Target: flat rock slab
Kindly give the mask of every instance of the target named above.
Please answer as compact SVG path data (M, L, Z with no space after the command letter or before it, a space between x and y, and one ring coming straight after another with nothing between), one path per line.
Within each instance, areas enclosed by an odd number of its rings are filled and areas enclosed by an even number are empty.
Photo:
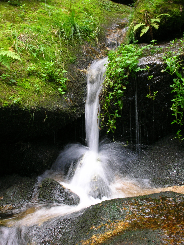
M58 217L48 221L40 225L35 225L27 229L25 237L35 244L114 244L131 244L135 245L142 244L183 244L184 240L184 195L172 192L163 192L144 196L121 199L116 199L105 201L99 204L90 207L77 213L63 217Z

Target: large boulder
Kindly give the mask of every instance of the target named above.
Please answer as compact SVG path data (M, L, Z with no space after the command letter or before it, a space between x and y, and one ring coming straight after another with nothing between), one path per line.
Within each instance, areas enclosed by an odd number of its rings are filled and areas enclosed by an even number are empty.
M137 73L136 79L130 78L123 97L123 108L121 114L121 118L117 118L117 129L115 133L116 139L122 140L122 138L129 143L143 144L146 145L153 143L159 139L169 134L177 132L177 125L171 124L174 119L171 109L173 96L171 85L173 84L173 76L167 72L163 72L166 67L165 63L162 58L167 49L166 48L169 43L163 45L156 46L161 50L160 53L147 56L144 57L139 60L139 67L144 70ZM174 46L177 47L177 44Z

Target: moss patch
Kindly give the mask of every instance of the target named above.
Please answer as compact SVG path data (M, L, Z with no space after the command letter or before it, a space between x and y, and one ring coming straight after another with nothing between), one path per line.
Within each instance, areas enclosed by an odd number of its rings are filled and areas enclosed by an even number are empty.
M68 90L68 84L72 78L70 75L71 64L77 64L78 57L83 54L81 47L86 43L94 46L98 44L100 36L103 34L103 26L107 25L112 19L122 18L131 12L131 8L126 6L120 5L107 0L91 2L87 0L83 1L79 0L74 2L65 0L49 1L39 1L13 0L0 3L0 15L1 19L0 26L0 50L12 51L20 55L21 61L8 59L10 69L0 63L0 106L17 105L28 108L35 106L50 107L53 101L67 98L65 94ZM1 57L4 59L8 57Z

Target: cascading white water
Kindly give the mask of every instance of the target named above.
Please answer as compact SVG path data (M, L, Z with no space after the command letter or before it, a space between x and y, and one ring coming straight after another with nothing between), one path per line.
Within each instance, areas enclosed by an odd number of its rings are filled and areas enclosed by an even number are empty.
M85 118L86 134L87 144L90 150L95 152L98 153L99 141L99 115L100 111L99 100L99 95L101 88L101 86L104 80L104 76L106 68L105 65L107 62L107 58L97 61L93 62L93 63L88 70L87 77L87 98L85 108Z
M68 172L64 181L60 183L73 191L80 197L81 203L85 206L105 199L119 196L119 193L116 190L115 185L118 183L117 179L121 179L120 172L123 172L126 176L131 167L131 161L134 157L131 156L127 150L123 147L121 143L103 143L99 144L99 117L100 111L99 100L99 96L105 76L106 66L109 59L105 58L97 61L94 61L87 71L87 96L85 108L86 139L87 143L87 147L77 144L68 145L62 152L54 164L52 170L59 171ZM120 196L125 197L122 192ZM115 183L116 178L116 184Z
M101 161L99 151L99 116L100 112L99 99L99 94L101 90L102 84L104 80L107 61L107 57L98 61L94 61L87 71L87 96L85 108L85 118L86 134L86 138L88 149L86 149L86 153L79 159L75 173L68 187L69 187L79 195L82 201L87 198L91 197L96 198L101 198L104 196L108 196L109 193L107 171L104 167L105 164Z

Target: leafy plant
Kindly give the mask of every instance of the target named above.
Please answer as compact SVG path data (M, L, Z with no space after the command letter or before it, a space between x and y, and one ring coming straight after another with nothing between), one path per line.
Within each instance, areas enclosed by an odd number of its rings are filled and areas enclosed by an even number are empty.
M102 102L102 113L101 115L102 121L108 128L108 132L114 132L116 128L116 122L117 118L121 116L120 114L123 106L123 102L122 99L128 83L130 76L135 79L136 73L142 70L138 65L139 58L140 58L144 50L150 47L151 45L140 47L135 44L124 45L119 46L116 51L109 52L108 57L108 63L106 73L106 77L104 82L103 95L101 98Z
M155 100L156 96L158 92L159 91L153 91L153 95L151 92L149 87L149 95L148 93L146 97L151 99L154 100Z
M172 93L174 93L174 96L172 100L173 103L171 109L173 113L172 114L175 118L172 123L172 124L176 123L177 124L181 127L184 123L183 116L184 118L184 80L183 71L184 67L182 63L183 61L180 57L180 52L184 49L182 48L177 52L179 53L176 53L172 51L167 52L165 56L162 58L165 60L166 64L167 65L165 70L162 70L168 72L175 77L173 80L173 84L169 86L172 88ZM177 136L180 140L184 139L182 135L181 129L180 128L177 132ZM171 42L171 47L173 44L173 42ZM183 45L183 41L181 39L181 41Z
M68 72L62 67L57 67L55 63L55 62L50 61L52 62L45 62L45 66L40 75L44 80L49 82L53 82L59 86L58 89L58 90L60 94L64 94L66 90L67 87L66 86L67 77L64 75Z
M75 11L73 10L71 10L66 20L62 25L62 29L61 27L60 31L63 35L65 39L72 39L73 41L74 36L78 36L76 37L80 38L80 29L78 23L76 21Z
M88 39L89 37L95 39L99 32L99 28L97 25L98 21L91 15L87 14L84 13L85 16L81 19L79 15L77 15L74 9L71 9L68 16L67 16L62 24L61 23L60 32L61 36L64 37L65 40L71 40L73 41L75 39L81 40L82 39Z
M146 21L143 23L142 22L135 25L133 30L134 32L134 33L139 29L141 29L140 36L140 37L147 33L149 31L151 38L152 41L153 39L153 28L158 29L159 27L160 21L161 23L161 19L164 15L165 16L169 17L171 15L167 14L161 14L154 18L151 18L149 12L146 10L144 14L144 18L142 18Z

